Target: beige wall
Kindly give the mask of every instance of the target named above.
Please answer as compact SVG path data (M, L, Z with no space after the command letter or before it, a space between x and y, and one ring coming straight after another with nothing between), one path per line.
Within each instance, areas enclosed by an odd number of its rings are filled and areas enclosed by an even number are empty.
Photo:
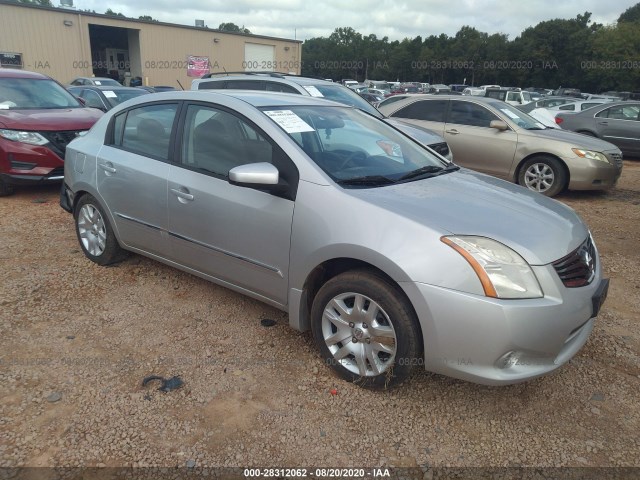
M89 24L102 25L139 30L139 59L133 35L129 34L129 46L132 76L140 75L148 85L170 85L178 88L178 80L186 89L190 88L192 77L187 76L186 61L188 55L209 56L213 72L244 71L244 45L248 42L275 46L275 71L300 73L301 43L292 40L240 35L160 24L119 20L59 9L36 8L0 3L0 16L2 23L0 30L0 52L22 53L24 69L44 73L63 83L67 83L77 76L92 76Z

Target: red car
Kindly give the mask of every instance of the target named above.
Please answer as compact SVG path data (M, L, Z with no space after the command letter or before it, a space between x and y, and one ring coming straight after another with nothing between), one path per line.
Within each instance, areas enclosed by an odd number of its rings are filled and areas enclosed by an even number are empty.
M50 77L38 73L11 69L0 69L0 196L12 194L15 185L46 183L62 181L64 174L64 159L66 145L81 132L88 130L104 113L96 109L85 107L61 85Z

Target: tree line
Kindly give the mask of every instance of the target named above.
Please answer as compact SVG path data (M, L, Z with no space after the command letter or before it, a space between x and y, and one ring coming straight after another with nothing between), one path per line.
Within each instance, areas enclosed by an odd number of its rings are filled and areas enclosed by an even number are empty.
M496 84L511 86L552 88L571 87L591 92L600 92L609 90L628 91L640 91L640 2L624 12L612 26L592 22L590 11L570 19L555 19L541 22L526 29L512 41L503 33L488 34L470 26L464 26L453 36L442 34L391 41L386 37L379 38L374 34L364 35L349 27L338 28L328 37L317 37L304 41L302 51L302 74L337 80L346 78L397 81L410 81L447 84L464 83L469 85Z

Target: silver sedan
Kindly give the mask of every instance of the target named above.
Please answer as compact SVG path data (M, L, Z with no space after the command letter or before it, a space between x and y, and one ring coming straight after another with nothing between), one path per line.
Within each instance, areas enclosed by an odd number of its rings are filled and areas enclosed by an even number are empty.
M343 378L371 388L386 388L404 380L415 367L475 382L494 385L521 382L550 372L567 362L586 342L608 290L591 232L573 210L553 200L501 180L457 167L381 120L344 105L306 96L257 92L165 92L124 102L104 115L88 134L68 145L61 206L73 214L78 239L85 256L102 266L122 259L127 251L139 253L288 311L290 326L301 331L310 330L325 361Z

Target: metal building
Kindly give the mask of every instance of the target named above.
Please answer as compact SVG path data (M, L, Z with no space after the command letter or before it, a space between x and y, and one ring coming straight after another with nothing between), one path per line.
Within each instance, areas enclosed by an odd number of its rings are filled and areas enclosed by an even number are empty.
M111 16L80 11L73 8L71 0L63 0L58 8L44 7L0 0L0 67L21 68L46 74L65 84L77 77L108 76L121 80L140 77L144 85L169 85L179 89L179 83L186 89L190 88L191 80L207 72L240 71L270 71L299 74L301 69L301 41L254 35L225 32L205 27L203 21L195 20L196 27Z

